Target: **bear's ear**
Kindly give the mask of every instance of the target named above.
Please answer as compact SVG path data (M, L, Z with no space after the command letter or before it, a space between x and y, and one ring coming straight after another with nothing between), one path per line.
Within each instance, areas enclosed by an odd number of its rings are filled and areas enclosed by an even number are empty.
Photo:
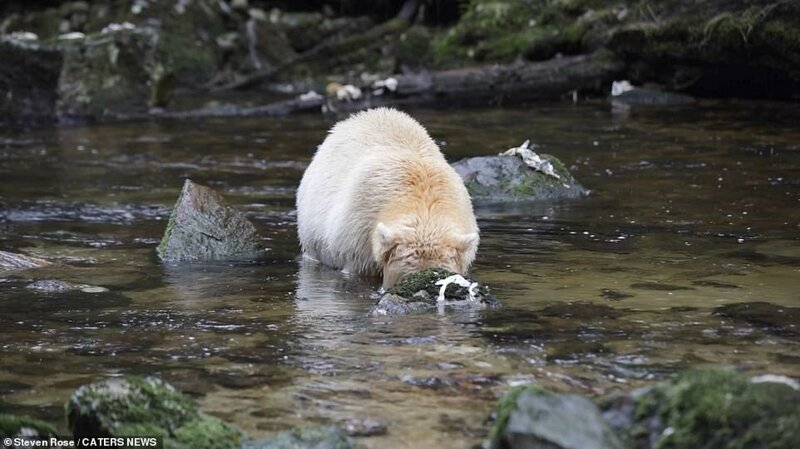
M479 237L478 233L459 234L455 239L455 245L458 250L463 252L468 250L477 246L479 242Z
M397 245L397 238L398 234L393 230L384 224L380 222L376 225L377 239L379 245L378 254L384 264L388 262L392 252Z

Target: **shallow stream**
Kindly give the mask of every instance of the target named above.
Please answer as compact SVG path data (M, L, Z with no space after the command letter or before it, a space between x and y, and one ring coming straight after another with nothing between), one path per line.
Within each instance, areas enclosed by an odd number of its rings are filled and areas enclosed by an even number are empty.
M290 117L142 123L27 130L0 128L0 248L58 260L55 266L0 277L0 410L63 422L63 403L78 386L109 375L156 374L195 397L203 409L260 436L293 426L361 418L376 419L388 425L387 435L360 439L367 448L466 448L481 440L487 431L486 420L498 395L515 383L536 381L556 390L594 395L645 385L686 367L722 364L752 372L800 376L800 322L770 328L713 314L715 308L729 303L763 301L782 306L800 307L800 110L793 104L709 101L691 107L627 109L600 102L576 105L557 103L515 109L411 110L439 143L450 160L499 152L529 139L564 161L593 194L583 200L477 209L482 240L473 275L491 287L506 307L496 311L416 315L397 318L367 318L378 282L350 279L333 270L301 264L295 231L294 190L315 148L336 118L308 115ZM250 216L270 247L269 258L259 265L161 265L154 252L184 178L215 188ZM56 279L107 287L108 293L42 293L25 287L37 279Z

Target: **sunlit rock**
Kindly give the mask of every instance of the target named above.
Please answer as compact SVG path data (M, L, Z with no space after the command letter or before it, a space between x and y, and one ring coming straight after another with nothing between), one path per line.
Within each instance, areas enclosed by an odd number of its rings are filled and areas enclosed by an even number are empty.
M442 269L429 269L421 272L412 274L387 291L369 313L372 316L401 315L420 311L446 309L477 310L500 307L499 301L493 297L488 287L478 282Z
M222 196L210 188L186 180L180 195L170 217L165 233L157 250L161 259L170 262L198 260L251 260L263 257L265 251L260 242L260 238L254 226L243 213L229 206Z
M51 263L43 259L31 256L15 253L0 250L0 272L38 268L51 265Z

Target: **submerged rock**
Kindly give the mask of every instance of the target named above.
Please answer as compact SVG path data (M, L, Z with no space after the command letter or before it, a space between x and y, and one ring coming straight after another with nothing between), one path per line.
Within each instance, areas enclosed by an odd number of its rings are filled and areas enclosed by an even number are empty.
M281 432L271 438L246 442L241 449L353 449L356 447L344 431L340 428L333 426L323 426L319 427L310 427Z
M27 441L47 440L52 437L56 438L59 436L55 428L51 425L43 421L29 417L6 414L0 414L0 438L22 438ZM7 446L0 443L0 447L4 448Z
M192 400L158 378L125 377L111 379L83 386L73 393L66 406L68 425L76 438L91 437L157 436L162 437L166 448L185 449L232 449L240 447L243 433L215 417L198 412Z
M389 289L368 314L372 316L401 315L420 311L433 310L440 308L449 308L471 310L500 307L499 301L493 297L488 287L478 282L449 271L441 269L428 269L418 273L411 274L395 286Z
M0 250L0 272L38 268L51 265L51 263L43 259L25 255Z
M489 156L466 158L451 165L462 178L471 196L476 203L496 203L577 198L588 195L589 191L580 184L557 158L546 154L540 154L541 158L551 163L554 171L558 178L533 169L524 163L521 158L514 156Z
M491 432L488 444L490 449L521 449L536 448L559 449L622 449L622 444L604 418L598 407L586 398L580 396L553 393L532 385L514 388L501 399L497 407L494 426Z
M80 291L86 293L100 293L107 292L108 288L84 284L73 283L60 280L51 280L37 280L27 285L26 288L39 291L46 293L62 293L76 291Z
M710 448L757 448L788 449L800 447L800 393L790 382L776 381L780 376L762 376L752 379L733 371L718 369L686 371L670 382L626 394L616 395L603 400L604 414L625 438L630 447L649 449Z
M795 336L800 335L800 308L782 306L762 301L749 302L730 304L715 308L712 314L726 317L734 320L743 321L756 326L765 328L768 331L781 335Z
M161 259L169 262L199 260L251 260L263 257L265 250L259 242L260 238L254 226L243 213L229 206L220 194L207 187L196 184L187 179L171 215L164 235L157 251Z

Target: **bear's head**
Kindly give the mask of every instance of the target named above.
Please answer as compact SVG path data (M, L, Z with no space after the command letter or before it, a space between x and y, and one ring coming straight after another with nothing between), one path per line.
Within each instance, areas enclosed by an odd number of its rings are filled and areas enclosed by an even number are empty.
M431 268L441 268L464 275L474 260L479 242L478 232L467 233L456 231L449 226L429 225L387 225L378 222L373 238L373 255L383 270L383 288L388 289L409 274Z

